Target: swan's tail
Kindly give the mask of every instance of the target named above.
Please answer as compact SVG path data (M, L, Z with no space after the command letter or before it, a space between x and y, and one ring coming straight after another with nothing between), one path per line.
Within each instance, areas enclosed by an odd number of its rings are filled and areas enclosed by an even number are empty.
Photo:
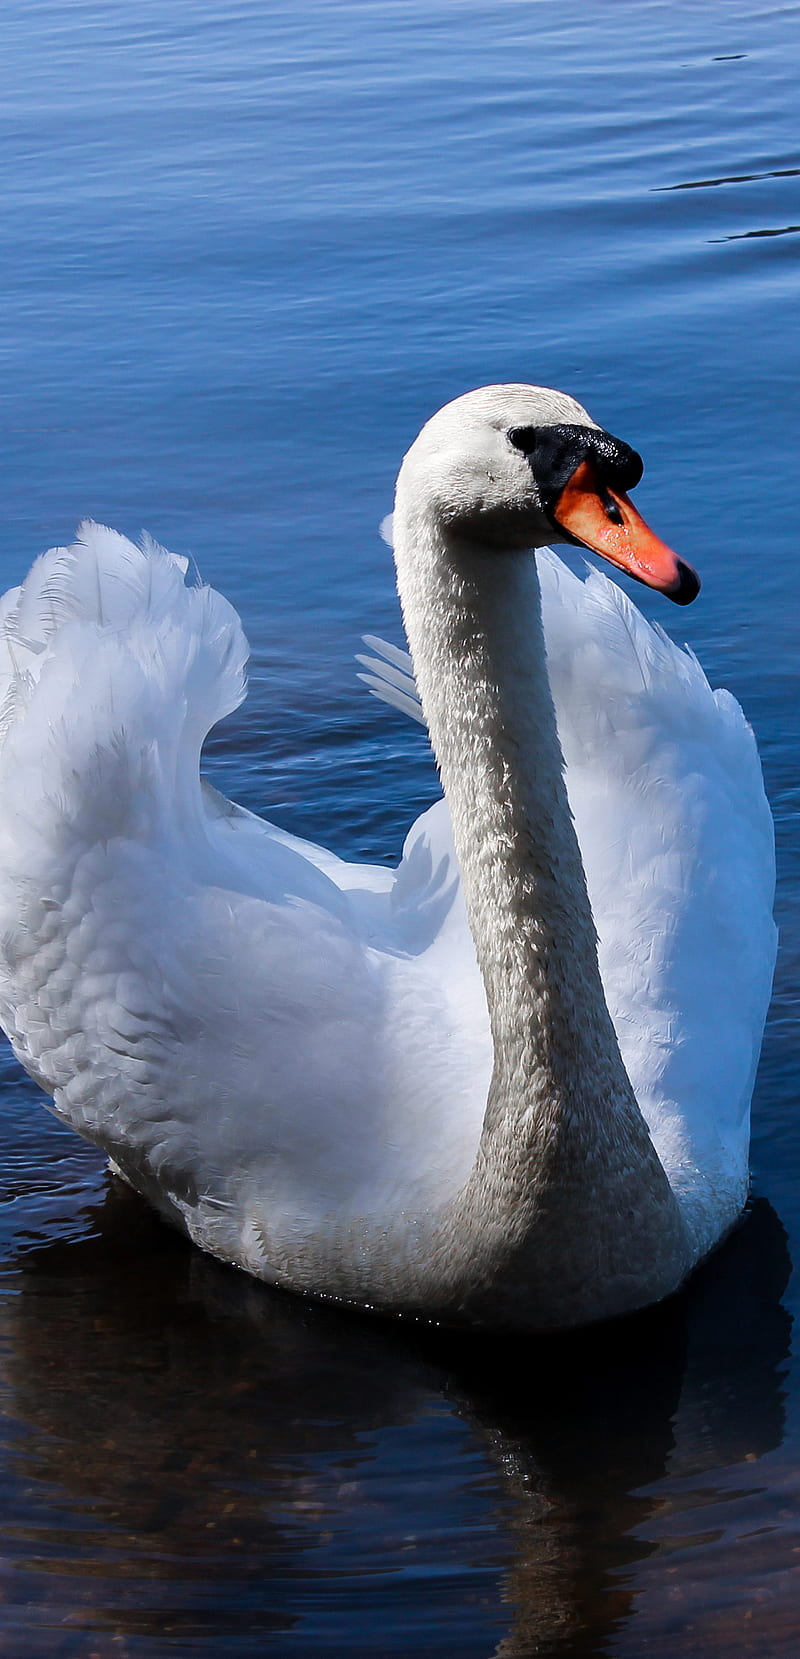
M115 834L142 834L157 821L162 830L177 799L196 779L200 746L210 727L243 699L247 645L237 616L228 603L208 587L185 585L186 563L145 538L139 547L111 530L90 522L82 524L72 547L52 549L37 560L22 587L7 594L0 605L0 867L6 879L17 868L30 872L38 866L32 850L44 841L53 857L68 855L68 845Z

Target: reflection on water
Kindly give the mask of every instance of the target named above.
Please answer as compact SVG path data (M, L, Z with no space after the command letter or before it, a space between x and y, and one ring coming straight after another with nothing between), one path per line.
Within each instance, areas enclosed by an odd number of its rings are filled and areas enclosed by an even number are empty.
M677 1550L690 1560L695 1599L710 1575L724 1585L732 1569L718 1545L730 1523L747 1530L742 1495L758 1490L757 1462L782 1444L783 1414L780 1369L788 1348L789 1320L779 1301L788 1273L784 1234L764 1202L679 1299L645 1316L570 1338L486 1343L444 1333L358 1320L272 1292L205 1258L167 1230L123 1186L110 1181L105 1199L85 1214L85 1238L29 1243L12 1259L2 1305L8 1569L2 1620L14 1656L154 1655L218 1642L225 1653L580 1655L600 1651L605 1634L619 1644L629 1623L637 1641L665 1639L662 1612L643 1614L659 1559ZM737 1653L738 1623L725 1596L713 1612L701 1609L716 1654Z

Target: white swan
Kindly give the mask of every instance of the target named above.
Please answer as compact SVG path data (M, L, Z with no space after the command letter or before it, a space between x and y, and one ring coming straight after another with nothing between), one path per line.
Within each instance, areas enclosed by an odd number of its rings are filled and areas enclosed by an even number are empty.
M627 1311L668 1294L736 1219L746 1195L749 1103L774 962L772 834L753 737L738 707L596 572L583 583L550 555L525 551L552 539L584 541L684 602L697 592L697 578L646 529L624 493L642 470L636 454L597 427L573 399L537 387L484 388L450 404L425 426L401 468L394 519L398 581L420 695L447 796L412 828L398 870L352 866L236 808L199 781L199 748L208 728L242 698L246 646L236 614L212 589L184 585L185 561L87 524L73 548L51 550L4 603L0 843L0 1012L19 1059L51 1095L57 1115L106 1151L124 1177L204 1248L276 1284L394 1312L476 1323L548 1329ZM414 708L400 653L381 678ZM566 803L561 750L584 865ZM587 881L600 943L601 985Z

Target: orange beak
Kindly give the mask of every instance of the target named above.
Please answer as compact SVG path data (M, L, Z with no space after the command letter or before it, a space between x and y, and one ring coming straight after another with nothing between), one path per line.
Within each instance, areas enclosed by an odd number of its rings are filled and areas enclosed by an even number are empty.
M593 460L587 459L579 464L565 485L551 513L552 518L575 539L602 556L618 568L681 605L691 603L701 588L696 571L654 534L623 491L614 491L600 480Z

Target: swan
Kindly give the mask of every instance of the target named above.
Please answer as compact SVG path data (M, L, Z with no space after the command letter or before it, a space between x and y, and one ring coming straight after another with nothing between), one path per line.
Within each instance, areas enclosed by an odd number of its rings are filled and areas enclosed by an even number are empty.
M211 726L242 700L247 647L236 612L211 588L186 581L187 561L88 522L72 547L51 549L2 603L0 730L0 1017L19 1059L51 1098L53 1112L108 1154L113 1169L204 1249L278 1286L387 1313L476 1326L547 1330L622 1314L669 1295L736 1221L746 1198L749 1105L774 964L772 827L753 736L737 704L596 570L581 579L544 547L552 540L588 546L681 604L695 598L698 577L644 525L629 497L642 461L567 395L531 385L483 387L448 404L424 426L399 471L394 518L396 574L411 658L382 645L367 667L371 689L426 720L445 795L411 827L398 869L349 864L229 803L199 777L200 745Z

